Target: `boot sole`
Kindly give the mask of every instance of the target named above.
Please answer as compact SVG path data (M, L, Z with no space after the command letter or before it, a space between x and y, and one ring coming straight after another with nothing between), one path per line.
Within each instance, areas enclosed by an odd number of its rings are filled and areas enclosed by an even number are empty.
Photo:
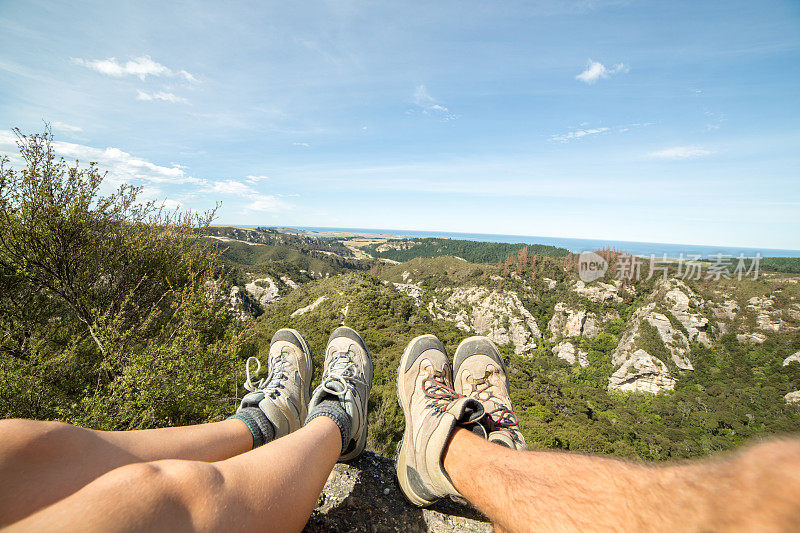
M410 399L404 398L403 390L401 383L409 355L416 342L420 339L428 337L434 337L431 335L426 335L416 338L407 346L401 358L398 370L397 384L398 392L398 402L403 411L405 420L405 429L403 438L395 460L396 466L396 471L401 491L408 500L414 505L418 507L426 507L438 501L441 498L429 499L425 498L415 492L408 477L408 473L410 468L408 464L408 452L413 453L413 446L405 441L412 433L410 422L410 414L405 407Z

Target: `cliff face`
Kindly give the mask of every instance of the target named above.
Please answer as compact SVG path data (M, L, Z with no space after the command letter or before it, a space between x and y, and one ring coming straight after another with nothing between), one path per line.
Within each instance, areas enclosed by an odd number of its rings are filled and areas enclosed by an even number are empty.
M397 485L393 460L366 451L358 458L348 464L337 464L332 472L304 531L311 533L332 531L341 532L424 532L445 533L468 532L492 532L492 525L478 511L445 498L429 509L420 509L408 503Z

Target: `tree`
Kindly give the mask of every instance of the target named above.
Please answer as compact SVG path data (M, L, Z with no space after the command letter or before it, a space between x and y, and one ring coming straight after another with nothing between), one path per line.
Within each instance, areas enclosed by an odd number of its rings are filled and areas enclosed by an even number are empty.
M236 327L227 331L233 319L222 296L224 280L216 278L216 254L201 244L200 230L211 220L211 213L201 217L164 211L152 203L137 203L138 188L124 184L108 195L101 194L104 176L93 163L84 168L55 157L51 132L27 136L15 130L24 168L13 168L7 158L0 159L0 350L0 416L64 417L82 420L96 407L98 412L112 410L113 396L125 382L141 392L153 412L158 411L153 394L142 381L149 371L151 379L180 383L191 364L176 368L169 362L181 358L216 364L216 369L226 368L224 361L233 359ZM192 345L192 339L206 338L208 346ZM215 344L225 338L229 349Z

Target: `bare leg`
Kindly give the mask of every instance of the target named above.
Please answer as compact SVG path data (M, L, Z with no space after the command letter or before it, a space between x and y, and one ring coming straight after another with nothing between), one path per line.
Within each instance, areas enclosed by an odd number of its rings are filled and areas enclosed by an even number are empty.
M732 458L659 468L651 468L611 459L556 452L517 452L488 442L463 429L457 429L445 453L444 466L457 490L505 531L642 531L730 531L799 531L800 524L800 442L792 440L777 441L758 445Z
M101 475L124 465L164 459L181 459L203 461L218 461L246 452L252 448L252 436L246 425L238 419L193 426L149 430L109 432L89 430L62 423L22 420L1 420L0 425L0 500L0 526L14 522L73 493Z
M330 418L318 417L299 430L247 453L216 463L174 460L160 461L123 466L100 477L72 495L11 526L10 530L26 531L48 529L54 524L70 529L112 531L137 530L245 530L300 531L309 518L324 485L342 450L341 431Z

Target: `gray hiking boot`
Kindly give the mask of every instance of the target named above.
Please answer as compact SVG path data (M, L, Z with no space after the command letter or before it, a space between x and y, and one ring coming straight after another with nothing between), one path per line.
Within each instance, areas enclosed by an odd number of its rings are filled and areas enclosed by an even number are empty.
M294 329L281 329L276 332L271 340L268 359L269 376L253 383L253 377L257 375L261 367L260 361L255 357L248 358L246 365L247 378L244 387L251 392L243 397L237 412L249 407L256 407L264 413L274 428L274 438L282 437L302 427L307 414L313 371L313 360L311 351L302 335ZM250 365L253 360L257 365L255 371L251 372Z
M487 415L483 421L487 426L489 440L513 449L528 450L527 445L519 429L518 419L513 410L510 397L509 386L505 365L497 347L490 339L480 336L473 336L461 342L456 351L454 362L455 381L454 386L456 392L475 399L482 403Z
M355 330L344 326L336 329L329 338L324 361L324 371L320 385L314 390L308 410L307 422L318 416L328 416L336 422L342 434L343 446L340 461L346 461L356 458L365 448L368 428L367 423L367 403L372 384L374 368L370 352L362 338Z
M483 416L484 412L480 402L456 393L452 386L452 376L445 347L434 335L425 335L413 339L405 349L398 371L398 396L405 418L405 431L396 458L396 472L401 489L410 502L420 507L430 505L446 495L460 496L443 467L442 454L456 426L473 424Z

